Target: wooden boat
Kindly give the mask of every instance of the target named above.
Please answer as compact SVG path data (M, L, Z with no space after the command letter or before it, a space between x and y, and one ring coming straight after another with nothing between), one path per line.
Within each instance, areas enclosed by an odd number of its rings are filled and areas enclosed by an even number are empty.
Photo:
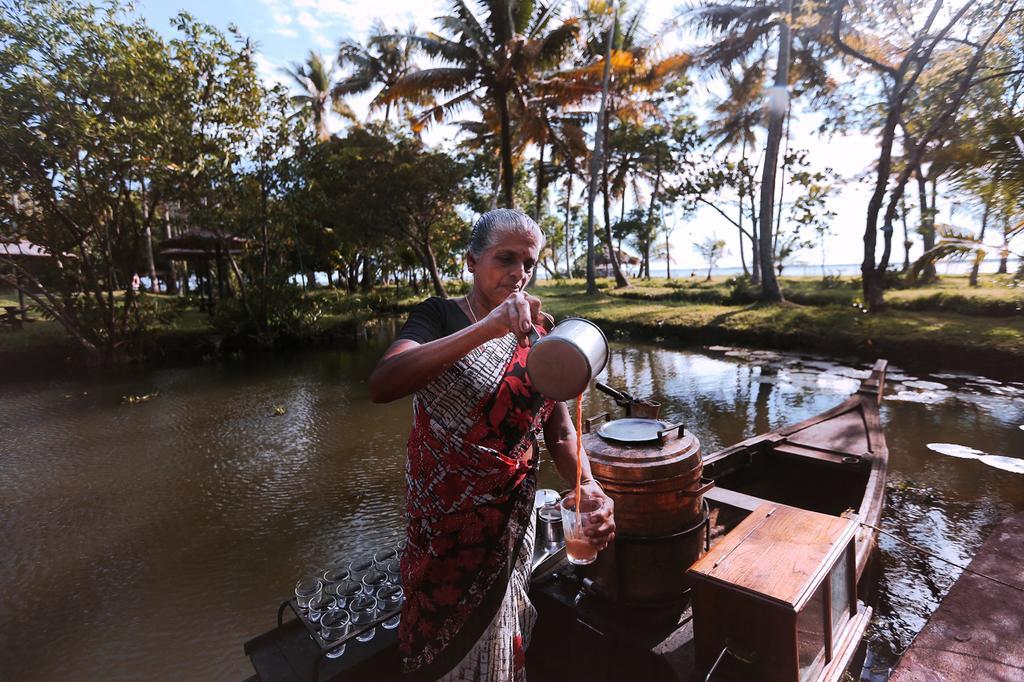
M540 614L526 661L530 682L576 678L594 680L642 679L646 680L748 679L836 680L847 668L859 644L871 612L855 595L864 593L867 568L883 507L888 453L878 409L883 394L886 362L880 359L856 393L836 407L801 422L747 439L704 458L704 475L716 484L705 493L713 539L710 552L690 570L694 593L677 602L661 604L621 604L602 598L584 574L568 564L563 549L536 560L530 596ZM310 680L315 671L322 680L390 679L397 671L394 631L339 661L313 668L318 651L296 622L281 625L245 645L261 680ZM708 643L716 636L732 637L751 636L769 657L785 652L785 665L764 666L753 676L745 665L758 655L723 647L714 662L708 659ZM806 613L824 607L824 632L810 632L823 643L805 659ZM834 619L835 590L848 589L852 601L841 623ZM783 625L742 630L746 624L761 622L762 611ZM788 550L770 547L779 533L790 533ZM732 562L730 578L718 574ZM745 566L738 557L760 557Z

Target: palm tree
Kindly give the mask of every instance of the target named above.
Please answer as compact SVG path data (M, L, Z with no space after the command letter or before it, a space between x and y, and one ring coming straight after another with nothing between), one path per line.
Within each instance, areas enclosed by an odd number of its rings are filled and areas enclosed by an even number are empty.
M407 36L415 33L415 27L410 27L406 35L400 34L397 29L387 30L381 21L377 20L372 27L365 46L354 40L345 40L340 44L337 60L341 68L350 68L351 72L334 86L333 94L339 97L366 92L380 85L380 89L370 103L370 110L384 108L384 122L388 122L393 104L398 115L400 106L408 118L411 114L410 105L426 106L433 103L430 97L397 98L391 96L392 88L404 77L417 70L414 61L419 46Z
M331 134L327 126L327 120L330 110L354 121L355 116L351 109L336 95L332 93L333 74L333 66L327 64L319 54L311 50L305 62L301 64L294 63L285 71L302 90L301 94L291 96L291 102L299 107L295 115L307 118L314 131L319 142L330 140Z
M775 184L783 132L783 123L789 107L789 93L791 81L799 81L793 88L798 92L808 92L819 97L830 90L832 85L823 66L821 53L826 42L822 38L827 32L827 21L822 17L794 13L794 0L746 0L739 2L724 0L705 4L687 11L684 16L688 24L700 34L710 35L715 41L701 53L701 61L705 66L725 70L763 52L773 45L777 45L777 63L772 86L767 93L769 102L768 131L760 191L759 226L758 238L763 300L782 301L782 295L773 267L773 227Z
M487 10L482 20L469 8L464 0L454 0L451 14L436 19L442 32L409 36L427 55L442 62L443 66L415 71L404 76L390 88L387 98L413 98L435 93L444 96L444 101L423 111L414 122L421 127L433 121L443 121L481 95L497 112L500 141L501 179L505 205L514 206L513 122L510 113L510 100L526 101L526 86L540 74L558 67L576 39L579 28L572 19L552 28L559 3L548 6L528 0L490 0L479 3Z
M740 147L740 167L748 167L748 148L753 148L756 143L755 127L764 124L764 109L762 105L764 94L764 64L767 59L767 51L763 51L751 63L740 62L737 68L727 69L724 74L726 89L725 96L714 105L712 116L707 123L708 135L712 140L719 140L715 150L725 149L731 151ZM737 187L739 208L736 224L739 235L741 264L746 275L746 265L743 246L743 236L751 240L753 281L756 285L760 283L759 245L757 235L756 212L752 216L752 224L749 231L743 227L745 209L746 183L740 182Z
M662 90L669 83L679 77L691 62L691 56L683 51L659 56L659 38L642 34L642 8L620 21L617 16L609 28L604 17L608 9L603 2L591 3L583 19L590 27L585 58L591 61L591 71L595 76L605 63L604 49L610 38L614 48L609 52L610 80L607 105L598 123L605 139L609 139L613 119L620 124L642 122L646 117L659 117L658 107L646 96ZM599 168L604 204L604 244L612 257L611 262L617 288L629 287L629 283L617 261L617 252L612 245L610 206L612 195L609 155L605 155Z

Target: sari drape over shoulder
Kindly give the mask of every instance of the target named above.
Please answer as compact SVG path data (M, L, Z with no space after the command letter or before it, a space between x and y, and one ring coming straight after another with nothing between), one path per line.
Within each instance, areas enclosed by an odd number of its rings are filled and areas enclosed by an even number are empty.
M525 372L528 349L519 347L515 335L509 334L479 346L414 395L414 425L407 445L407 543L401 565L406 596L398 640L407 672L434 679L449 671L467 654L495 617L504 595L526 533L532 519L538 457L525 458L555 404L534 391Z

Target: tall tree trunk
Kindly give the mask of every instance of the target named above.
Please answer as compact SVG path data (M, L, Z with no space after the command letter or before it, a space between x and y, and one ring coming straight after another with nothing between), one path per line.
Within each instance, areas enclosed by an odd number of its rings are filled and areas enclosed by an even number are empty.
M671 260L670 247L670 239L669 241L670 234L666 230L665 234L666 256L666 279L671 281L671 275L670 264ZM742 243L741 245L741 251L742 249Z
M788 106L788 80L791 39L789 23L792 17L793 0L784 0L784 20L780 23L779 50L774 86L778 99L771 107L769 119L767 143L760 193L760 249L762 288L761 298L765 301L781 302L783 298L773 266L773 255L772 222L774 214L773 208L776 174L783 131L783 125Z
M168 258L167 260L168 264L167 293L171 295L178 295L177 269L173 260ZM171 239L171 230L169 214L169 209L166 205L164 208L164 226L165 238Z
M545 149L546 145L542 139L539 146L539 156L537 168L536 191L534 213L534 220L539 224L541 219L543 204L543 198L545 187L544 164Z
M742 267L744 276L750 276L747 266L745 257L743 240L744 236L743 232L744 202L745 195L742 182L738 191L739 199L738 203L739 207L737 224L739 240L739 249ZM746 136L744 136L741 143L741 157L742 167L746 167L747 156L746 153Z
M572 236L571 213L572 179L574 175L569 170L567 180L566 203L565 211L564 238L567 278L574 278L573 265L571 258L571 246L570 241Z
M988 218L990 213L990 205L987 199L984 203L984 209L980 232L978 240L982 244L984 241ZM972 267L969 278L969 286L974 287L978 287L978 279L981 261L976 259Z
M369 253L364 252L363 256L362 271L361 289L363 293L369 293L373 287L375 276L373 260Z
M655 181L652 189L652 193L648 213L648 228L651 238L647 241L645 250L646 270L645 277L648 281L651 277L650 270L650 247L656 233L654 228L655 222L654 212L657 205L657 199L660 188L662 178L661 165L661 149L659 146L656 151L655 166Z
M904 238L903 244L904 246L904 261L902 267L902 272L907 273L910 267L910 250L912 243L909 237L909 233L907 217L906 201L905 196L901 198L901 216Z
M787 110L785 121L785 130L784 134L785 146L783 154L783 162L780 169L781 175L778 182L779 189L778 204L774 226L773 243L773 254L777 252L777 246L780 230L781 232L781 219L783 211L783 204L786 185L786 157L787 159L790 143L790 136L791 110Z
M540 225L543 207L543 203L545 187L544 164L545 144L543 139L540 144L538 164L537 167L537 177L535 197L534 218L535 222ZM539 269L534 265L528 285L529 287L533 287L536 282Z
M604 233L605 242L608 253L609 262L612 268L613 274L616 284L616 288L625 288L630 286L629 282L622 271L618 256L619 250L614 246L611 228L610 217L610 202L608 177L607 158L605 158L605 166L603 172L603 199ZM607 137L607 127L605 134Z
M919 218L919 232L922 238L924 253L934 246L934 218L929 207L926 179L921 170L917 167L915 174L918 190ZM918 279L922 282L930 282L936 279L936 271L933 263L928 263L922 270Z
M438 270L436 258L429 242L425 240L421 245L421 249L423 256L423 262L430 276L436 295L441 298L445 299L449 298L446 292Z
M504 198L506 208L514 208L514 170L512 160L511 137L511 126L507 98L507 93L501 92L496 97L499 111L500 123L501 175Z
M752 238L752 268L751 281L753 285L761 285L761 270L760 243L758 225L758 218L756 208L755 195L751 192L750 197L752 216L751 226Z
M159 290L153 248L153 243L151 226L151 222L147 217L146 219L144 231L147 262L150 280L150 291L156 294Z
M594 203L598 187L598 174L603 167L602 156L606 131L601 122L605 121L607 116L607 102L610 78L611 53L617 26L618 4L614 2L612 22L607 39L604 58L602 81L602 91L598 119L598 125L595 134L595 145L591 160L588 197L587 248L587 293L592 295L597 293L595 259Z
M1010 229L1009 214L1004 215L1003 224L1003 246L1000 253L1000 261L996 274L1008 274L1009 240Z

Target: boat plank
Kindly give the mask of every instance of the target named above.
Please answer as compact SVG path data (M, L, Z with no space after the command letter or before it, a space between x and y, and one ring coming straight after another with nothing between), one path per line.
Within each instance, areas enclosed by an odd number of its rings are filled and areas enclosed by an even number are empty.
M1024 647L1019 645L1024 639L1024 593L964 571L902 658L890 680L894 682L915 682L931 680L1024 680ZM989 537L970 564L970 568L1024 589L1024 570L1020 558L1024 553L1024 512L1005 519Z

